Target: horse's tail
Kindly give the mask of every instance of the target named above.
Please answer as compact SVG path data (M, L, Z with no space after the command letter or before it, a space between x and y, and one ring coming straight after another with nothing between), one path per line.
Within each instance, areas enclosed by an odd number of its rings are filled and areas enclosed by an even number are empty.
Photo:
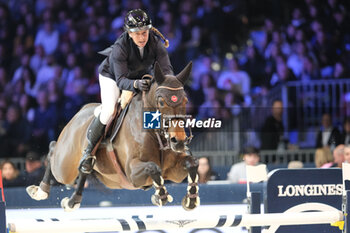
M48 161L51 157L53 152L56 145L56 141L51 141L49 145L49 151L47 155L47 156Z

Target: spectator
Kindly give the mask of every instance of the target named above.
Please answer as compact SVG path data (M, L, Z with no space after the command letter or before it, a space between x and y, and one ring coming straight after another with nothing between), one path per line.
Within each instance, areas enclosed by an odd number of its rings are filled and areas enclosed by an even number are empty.
M62 41L59 46L59 47L55 53L54 56L58 64L60 64L62 66L66 64L66 61L69 54L72 53L72 49L71 44L67 41ZM84 60L84 55L82 54L81 58ZM83 61L82 63L84 64Z
M4 107L0 107L0 141L3 141L6 134L5 121L6 123L6 111Z
M92 48L92 45L88 42L83 42L82 45L82 52L81 50L82 57L78 59L81 59L81 63L82 64L84 65L84 71L88 74L90 74L94 72L96 64L98 64L98 60L96 55Z
M39 106L35 108L34 113L33 119L31 123L32 127L32 134L31 143L36 147L35 149L43 153L47 151L49 142L56 139L57 135L57 131L56 133L58 122L58 117L57 106L50 104L49 105L48 94L46 90L39 90L38 94L36 99Z
M34 73L31 68L27 67L26 66L23 70L23 71L21 79L23 81L24 85L24 92L29 95L33 95L34 91L34 85L36 77L35 77Z
M288 68L287 64L285 62L283 57L279 57L279 59L276 63L276 72L274 73L273 74L270 80L270 87L274 87L287 82L296 80L295 76L292 70Z
M247 165L254 166L258 165L260 160L259 152L257 148L253 147L245 147L243 153L243 161L235 164L233 165L232 166L228 174L227 173L227 178L230 182L235 183L245 183L246 181L246 167Z
M35 83L30 94L34 97L36 96L39 90L40 89L44 88L48 82L50 80L55 78L55 61L53 56L52 55L48 55L47 57L46 55L46 60L45 65L40 68L37 74Z
M303 62L304 58L307 54L307 50L305 44L302 42L297 42L295 45L295 52L292 53L289 57L287 61L287 65L293 72L295 76L296 76L299 80L303 70Z
M214 62L212 57L206 56L200 56L198 59L194 60L193 65L192 74L192 78L191 89L195 91L199 90L201 87L201 77L204 75L208 74L214 77L213 75L214 71L213 72L212 66L213 62Z
M345 66L341 61L340 63L339 61L335 63L333 71L333 78L335 79L339 79L348 78L349 73L347 71Z
M315 164L316 168L320 168L324 165L328 163L333 162L333 159L331 151L329 147L325 147L321 148L317 148L315 152Z
M265 76L270 78L276 70L277 65L276 63L278 59L279 61L279 57L283 57L280 49L276 44L272 44L270 57L265 57L265 65L264 70Z
M88 41L92 46L93 51L96 52L100 51L103 49L104 45L103 41L101 36L100 29L97 24L93 23L94 24L89 25L88 31L88 35L87 39Z
M261 149L264 150L275 150L278 148L280 141L281 143L283 139L284 127L282 121L283 108L283 104L281 100L275 100L272 105L272 114L268 117L266 119L261 129L260 140L261 138Z
M201 49L205 50L206 49L212 49L214 54L219 54L220 50L220 46L222 46L219 41L219 37L218 33L219 29L218 25L220 25L222 21L222 12L215 0L207 0L202 2L202 5L197 8L197 15L201 30L201 39L200 43Z
M271 55L271 48L272 46L276 46L280 48L281 52L284 56L288 56L291 52L291 47L288 42L285 41L282 34L279 30L274 30L272 33L272 40L267 46L265 50L265 57L270 57Z
M344 159L346 163L350 163L350 144L346 144L344 148Z
M209 73L205 73L200 76L200 88L197 90L192 90L192 94L191 95L195 106L200 106L205 100L205 98L210 91L208 91L208 89L213 88L215 88L216 84L214 77Z
M35 51L30 60L30 66L33 71L37 74L41 67L45 65L46 63L45 57L46 57L45 51L42 45L40 44L35 46Z
M9 160L5 160L5 161L1 163L0 168L1 169L3 186L6 187L22 186L23 184L23 180L18 169L17 168L14 163Z
M288 164L287 168L290 169L300 169L304 167L303 163L300 161L290 161Z
M307 56L303 57L303 59L302 70L300 76L300 78L299 79L304 82L306 82L312 80L316 80L320 78L320 74L319 74L317 65L316 63L311 56Z
M58 46L59 42L59 35L58 31L54 28L53 22L49 21L47 21L46 23L45 21L43 28L38 31L35 38L35 45L42 45L44 49L46 54L50 55L54 53L56 50Z
M7 155L12 155L12 157L19 157L23 156L27 149L28 150L31 131L30 125L26 118L22 116L20 107L17 105L11 105L8 109L6 116L6 120L4 125L6 133L5 133L3 141L2 139L0 145L1 151L0 149L0 154L2 158L9 156Z
M250 78L247 72L244 71L239 69L238 60L235 58L226 60L227 62L227 70L223 71L220 75L218 79L217 87L222 90L229 90L233 91L239 95L245 96L249 94L250 92Z
M302 12L300 8L295 8L292 13L292 18L291 22L294 26L298 28L298 27L302 27L306 22L306 21Z
M28 122L32 121L34 114L34 107L35 99L30 96L26 94L22 94L19 99L19 105L21 110L21 114Z
M234 93L230 92L227 92L224 96L224 107L229 110L230 114L231 115L236 116L240 113L242 109L240 105L242 101L243 100L238 97L240 96L235 96Z
M325 78L329 78L331 77L333 72L333 68L332 66L335 60L336 56L336 50L333 43L331 42L329 38L327 38L326 32L322 29L316 32L312 42L313 48L313 52L315 53L318 60L318 64L320 65L320 72L322 77Z
M325 147L335 148L337 146L341 143L341 138L340 133L337 127L332 126L332 119L330 115L331 114L326 113L322 115L322 118L321 127L317 134L316 143L316 148L320 148Z
M344 151L345 145L343 144L338 145L336 148L335 148L333 152L334 164L333 166L335 167L342 168L342 164L345 162L344 155Z
M344 144L350 144L350 118L348 117L344 119L343 126L341 134L341 143Z
M321 166L321 168L326 168L335 167L342 168L342 164L344 161L344 144L339 144L333 151L333 161L332 161Z
M64 90L64 97L65 97L63 101L64 114L63 119L68 122L74 115L82 106L82 105L86 103L87 97L85 92L88 86L88 80L83 73L83 71L81 67L77 66L73 69L73 76L70 77L73 79L66 83Z
M69 81L71 82L66 83L64 90L64 94L67 98L68 97L75 99L84 99L85 93L85 91L88 85L88 80L84 75L82 67L78 66L76 66L73 71L74 71L72 78L73 79Z
M176 58L174 62L175 62L174 67L178 68L183 67L186 63L188 61L193 59L197 56L199 51L198 49L200 44L201 36L201 28L196 25L193 18L192 14L188 13L181 13L180 18L180 24L178 30L180 33L179 38L180 36L181 40L179 44L179 49L177 55L177 59ZM176 64L176 60L178 60L178 62L180 64Z
M33 151L29 151L26 156L25 165L25 170L22 174L24 183L25 186L34 185L39 185L44 175L45 171L45 167L41 161L40 159L40 155L36 152Z
M32 71L29 67L30 59L30 55L28 54L24 54L21 58L21 63L15 71L11 81L12 86L13 85L17 82L23 77L23 73L25 69L29 69L32 73Z
M163 15L163 19L164 23L162 27L161 26L161 31L166 35L169 41L168 53L169 53L171 57L173 53L176 52L176 51L180 45L180 41L181 39L178 35L182 34L181 33L178 28L175 27L175 22L173 13L169 12L171 11L165 11ZM164 1L162 2L167 2L165 1Z
M58 80L56 79L52 79L48 81L47 85L48 99L50 104L53 105L57 106L59 109L62 99L61 91L59 88L58 84Z
M198 117L200 119L214 118L218 118L220 114L219 113L219 112L221 105L217 97L218 97L217 90L213 87L207 89L204 103L203 104L199 106Z
M4 67L0 67L0 93L4 93L8 92L9 87L10 89L10 83L9 85L8 80L7 73Z
M212 169L209 157L200 157L198 160L199 164L197 172L198 172L199 178L198 183L206 183L209 181L216 180L216 174Z
M14 39L14 46L16 46L19 44L24 44L25 48L25 50L29 50L33 47L34 41L34 39L32 35L28 33L27 34L27 29L25 25L23 24L19 24L16 29L16 35Z
M242 68L246 71L251 78L251 85L252 87L263 86L268 86L268 82L264 73L265 62L261 56L258 52L254 45L249 45L248 47L247 45L246 53L247 59L244 63Z

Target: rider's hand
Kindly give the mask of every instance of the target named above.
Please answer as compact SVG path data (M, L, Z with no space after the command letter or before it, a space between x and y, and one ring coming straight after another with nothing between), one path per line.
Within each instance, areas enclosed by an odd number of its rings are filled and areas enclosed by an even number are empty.
M147 80L136 80L134 83L134 87L139 90L142 91L148 91L150 87L150 82Z

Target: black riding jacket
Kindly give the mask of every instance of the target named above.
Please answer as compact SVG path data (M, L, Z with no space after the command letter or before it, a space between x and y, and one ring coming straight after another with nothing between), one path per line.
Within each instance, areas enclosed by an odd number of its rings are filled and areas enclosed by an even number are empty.
M151 30L149 33L149 39L145 47L144 46L143 58L141 58L140 52L137 46L125 31L116 41L112 46L99 53L107 56L99 67L98 71L102 75L116 80L117 86L122 90L128 90L135 91L133 84L136 79L141 79L144 74L153 74L153 67L156 60L158 62L164 74L169 74L173 75L173 67L171 66L169 57L165 47L159 37Z

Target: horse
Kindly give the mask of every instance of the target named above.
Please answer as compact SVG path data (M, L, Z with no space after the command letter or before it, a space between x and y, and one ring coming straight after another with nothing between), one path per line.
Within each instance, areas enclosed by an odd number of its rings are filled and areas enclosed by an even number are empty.
M182 200L182 205L185 210L192 210L200 204L197 181L198 177L197 171L198 165L198 159L192 155L188 145L192 135L188 136L182 123L185 119L187 98L184 89L184 84L190 75L192 68L192 61L178 75L164 75L157 61L154 65L154 74L149 91L136 94L131 100L127 107L127 111L120 125L119 130L113 140L104 139L94 151L96 158L92 174L107 187L113 189L146 189L154 187L155 191L151 198L151 202L155 205L161 206L173 200L172 196L168 193L163 180L179 183L188 177L188 185L186 194ZM88 142L86 137L88 126L92 121L100 104L96 103L89 103L80 109L62 130L57 140L50 143L47 159L47 167L43 178L39 186L32 185L27 187L27 192L32 199L39 200L47 199L50 193L50 184L53 179L62 184L71 185L76 181L76 187L71 197L62 199L61 204L65 211L71 211L79 208L82 200L82 195L87 175L79 171L78 166ZM162 123L160 129L144 129L143 118L145 109L153 109L156 118L160 115L169 123L166 128Z

